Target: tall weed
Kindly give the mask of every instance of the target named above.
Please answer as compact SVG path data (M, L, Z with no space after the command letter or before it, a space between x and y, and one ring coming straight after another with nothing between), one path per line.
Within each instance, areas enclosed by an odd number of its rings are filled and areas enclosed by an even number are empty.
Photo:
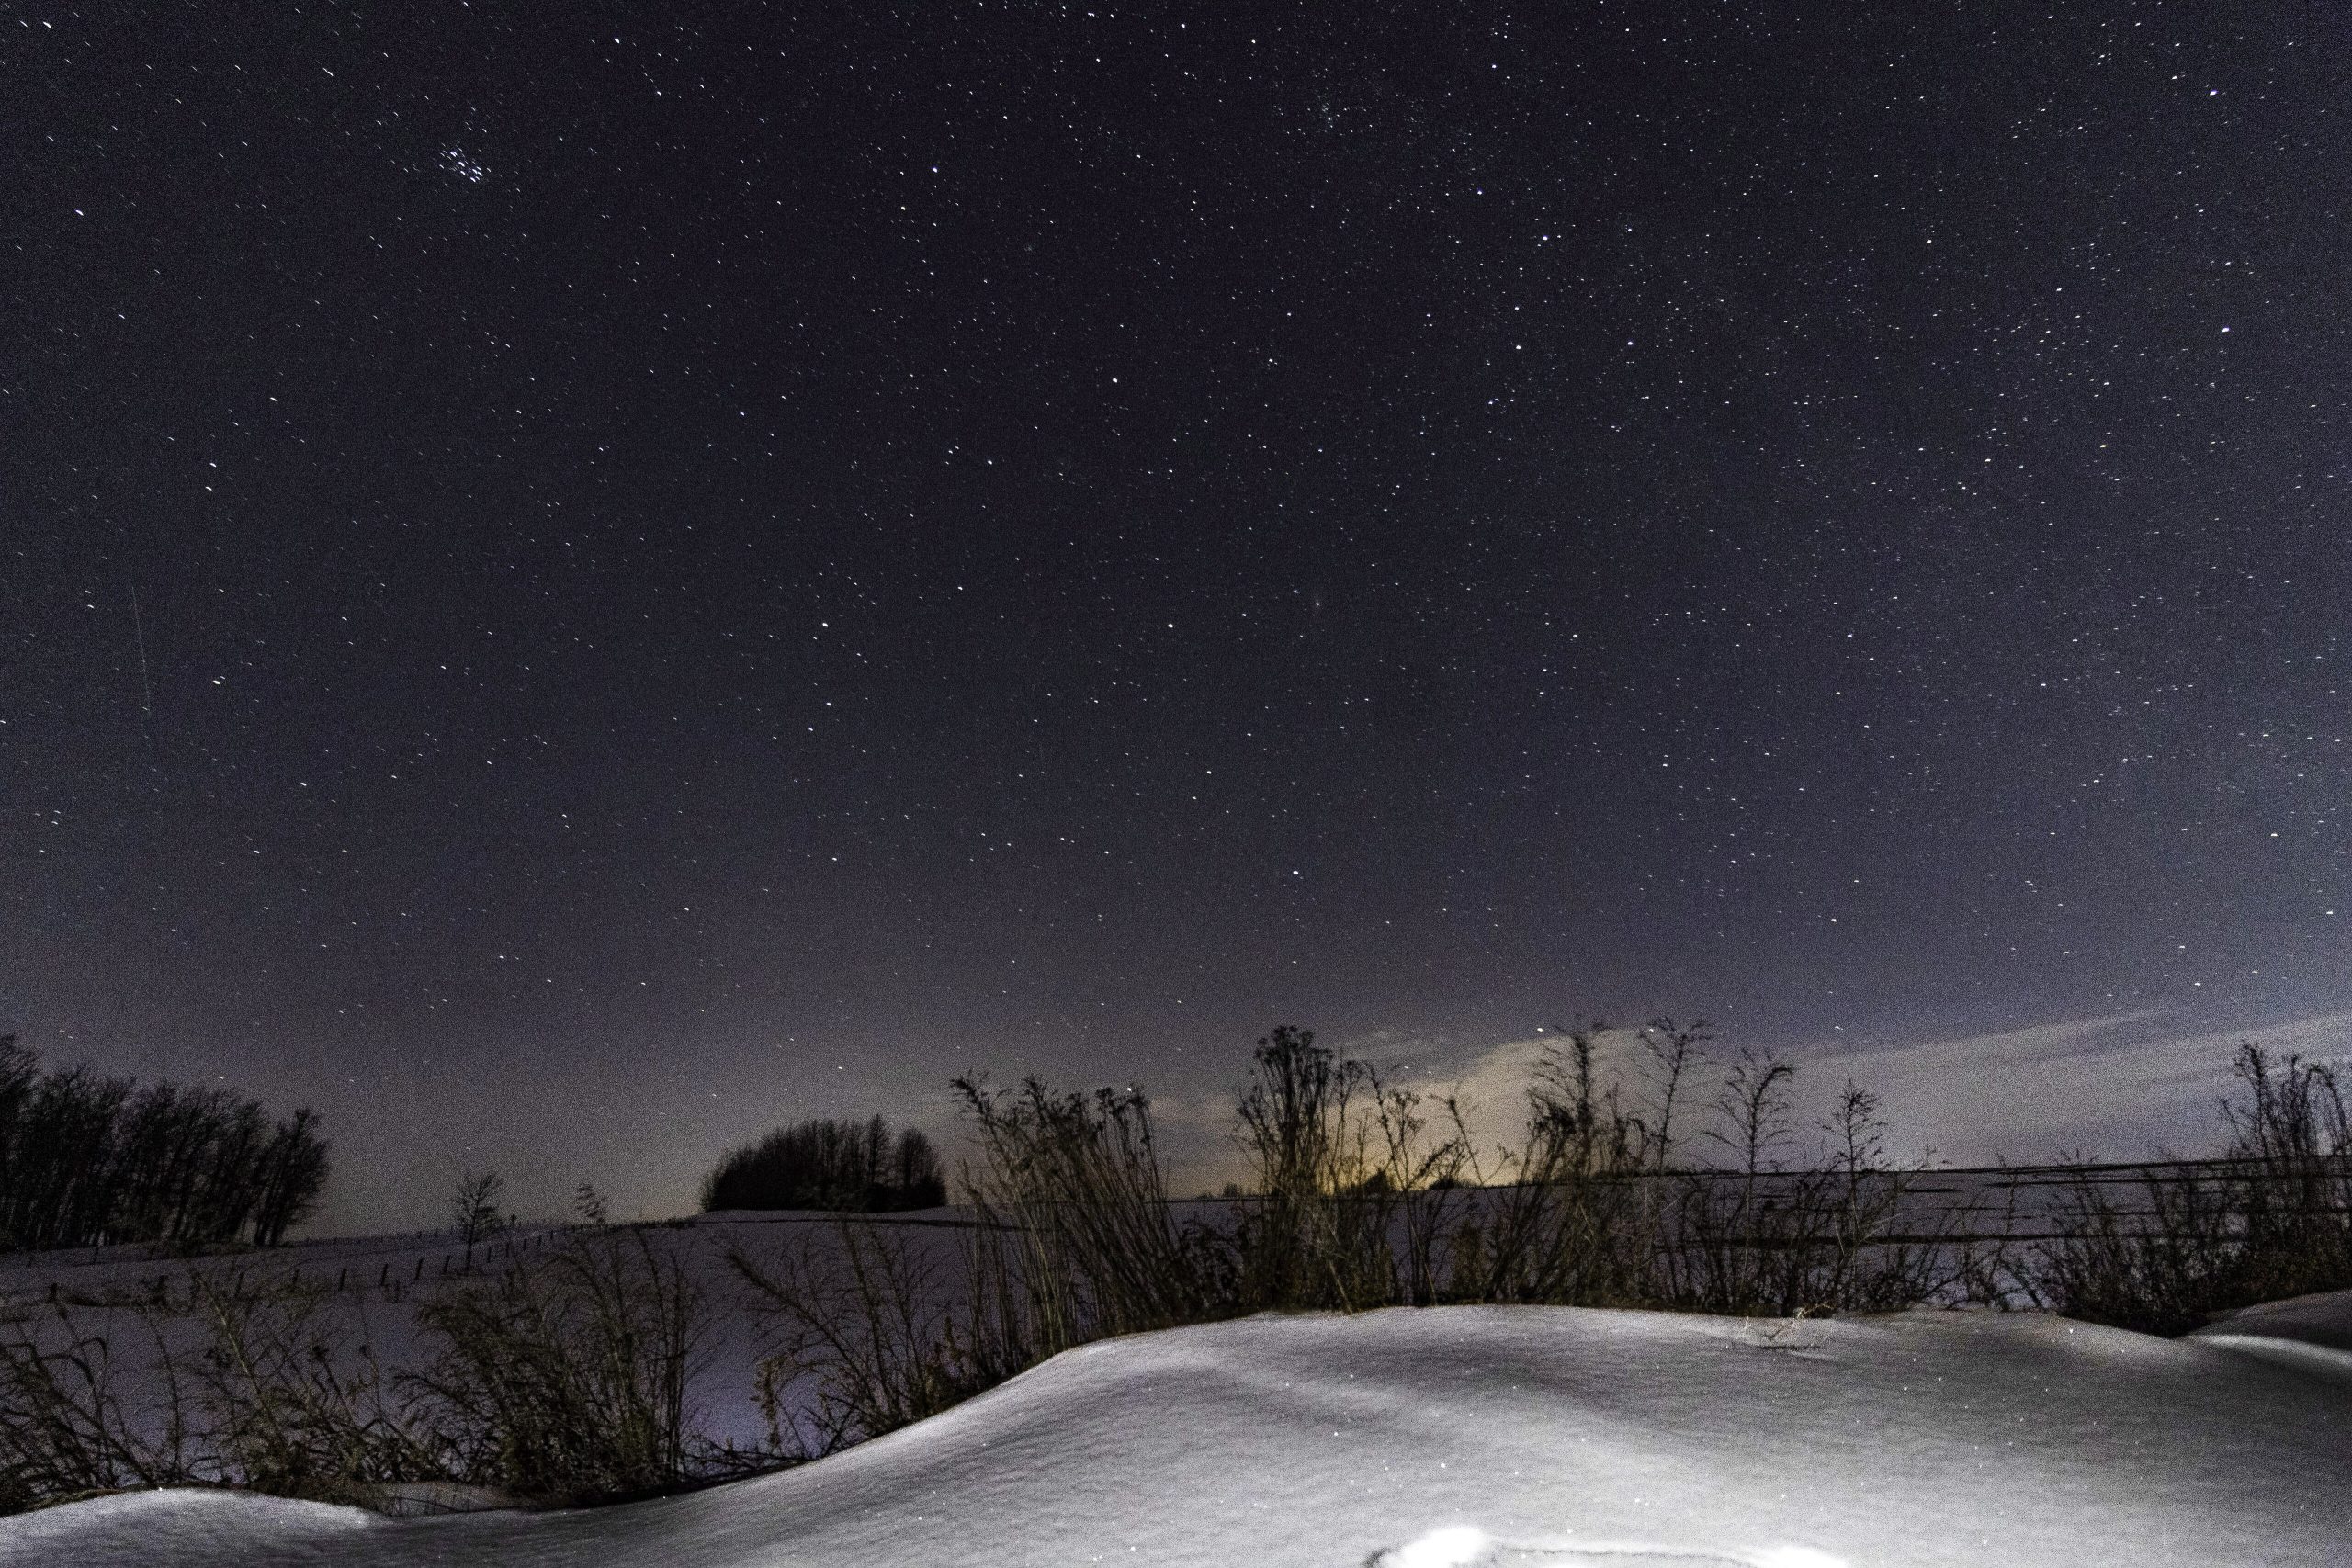
M1433 1137L1420 1095L1388 1082L1368 1063L1337 1058L1306 1031L1277 1027L1254 1051L1252 1077L1238 1104L1238 1141L1257 1167L1258 1194L1243 1203L1234 1241L1240 1303L1248 1308L1353 1310L1438 1301L1445 1292L1445 1255L1464 1174L1473 1164L1469 1140L1453 1101L1440 1102L1446 1130Z
M1032 1078L1017 1091L995 1091L973 1078L955 1083L981 1146L982 1164L966 1175L967 1198L978 1228L969 1258L977 1292L972 1328L999 1360L1026 1364L1090 1339L1213 1319L1236 1310L1230 1245L1212 1225L1180 1218L1168 1201L1147 1100L1136 1091L1057 1094Z
M2182 1334L2237 1307L2314 1292L2352 1288L2352 1127L2336 1068L2290 1055L2281 1063L2250 1042L2241 1045L2233 1066L2239 1088L2221 1107L2229 1139L2224 1156L2203 1168L2149 1169L2138 1183L2136 1208L2087 1170L2076 1174L2064 1220L2066 1235L2036 1247L2009 1277L2009 1284L2032 1303L2086 1320L2161 1334Z
M408 1481L449 1479L447 1456L430 1435L412 1422L369 1344L350 1345L351 1326L340 1319L334 1293L315 1286L269 1286L233 1270L193 1275L191 1308L208 1337L189 1375L200 1412L204 1470L218 1481L276 1495L334 1501L366 1502L376 1485ZM165 1376L180 1375L166 1357Z
M45 1339L28 1322L11 1323L0 1341L0 1515L127 1487L173 1485L195 1480L183 1390L157 1340L154 1348L166 1371L159 1385L119 1369L111 1337L86 1328L64 1307L51 1312L58 1331ZM143 1334L153 1335L153 1325L141 1323Z
M1657 1153L1644 1123L1620 1110L1616 1089L1596 1088L1592 1031L1572 1031L1567 1054L1547 1053L1528 1092L1528 1122L1521 1149L1505 1152L1496 1184L1479 1183L1478 1204L1449 1237L1449 1284L1454 1299L1498 1303L1617 1305L1645 1300L1655 1291L1657 1222L1652 1189L1640 1179Z
M935 1262L906 1231L845 1216L836 1221L829 1238L811 1237L795 1250L763 1259L737 1247L729 1260L750 1290L771 1345L756 1373L755 1396L768 1424L771 1448L789 1459L817 1458L925 1418L1022 1370L1001 1339L986 1332L989 1320L972 1292L959 1313Z
M581 1503L661 1493L757 1468L756 1460L705 1438L687 1400L690 1382L707 1348L707 1305L678 1259L659 1250L642 1232L618 1236L580 1235L542 1261L512 1266L495 1283L455 1291L424 1303L417 1315L438 1343L427 1366L402 1378L413 1420L447 1458L451 1474L534 1500Z

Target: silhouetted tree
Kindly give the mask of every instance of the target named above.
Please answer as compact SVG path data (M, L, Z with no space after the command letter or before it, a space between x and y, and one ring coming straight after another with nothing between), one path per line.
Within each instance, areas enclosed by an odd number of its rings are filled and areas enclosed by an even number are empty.
M255 1244L267 1247L279 1245L288 1230L309 1215L323 1188L327 1171L328 1145L315 1134L313 1112L304 1108L277 1123L263 1156L260 1197L254 1223Z
M0 1247L49 1247L133 1240L190 1248L246 1240L274 1246L312 1208L327 1177L327 1147L307 1110L272 1126L258 1105L218 1089L190 1089L163 1082L141 1090L131 1078L103 1078L82 1067L42 1073L35 1053L0 1036Z
M472 1269L474 1247L495 1234L502 1226L500 1201L503 1192L503 1179L494 1171L475 1172L469 1170L463 1174L449 1201L459 1236L466 1248L466 1269Z

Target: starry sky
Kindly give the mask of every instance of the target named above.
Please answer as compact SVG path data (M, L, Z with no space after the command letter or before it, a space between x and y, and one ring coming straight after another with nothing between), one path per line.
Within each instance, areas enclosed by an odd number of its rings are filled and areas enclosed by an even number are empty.
M628 1213L677 1213L719 1150L786 1119L878 1111L952 1132L952 1074L1144 1085L1162 1104L1180 1169L1207 1171L1252 1039L1282 1021L1441 1083L1487 1083L1544 1029L1668 1012L1905 1095L1895 1125L1955 1157L2195 1142L2238 1034L2340 1055L2346 1019L2346 488L2352 473L2352 128L2343 107L2352 24L2335 6L1315 5L108 4L23 3L0 31L0 1019L54 1062L212 1083L321 1110L338 1153L326 1229L431 1224L460 1166L502 1168L519 1208L554 1213L584 1179Z

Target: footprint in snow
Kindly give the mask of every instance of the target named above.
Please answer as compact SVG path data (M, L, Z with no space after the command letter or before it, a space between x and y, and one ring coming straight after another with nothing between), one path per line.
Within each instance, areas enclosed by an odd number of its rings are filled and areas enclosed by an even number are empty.
M1804 1547L1783 1547L1738 1555L1639 1546L1547 1547L1518 1545L1498 1540L1475 1526L1451 1526L1433 1529L1408 1544L1381 1550L1366 1559L1363 1568L1849 1568L1845 1560Z

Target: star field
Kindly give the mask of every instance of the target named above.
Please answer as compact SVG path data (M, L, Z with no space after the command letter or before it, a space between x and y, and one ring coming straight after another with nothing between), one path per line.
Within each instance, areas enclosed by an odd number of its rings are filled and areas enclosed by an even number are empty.
M2346 1009L2346 508L2352 390L2343 17L2312 5L1828 11L1820 6L575 6L503 16L459 5L314 4L255 12L158 2L0 17L0 103L17 130L0 191L0 1021L49 1055L315 1104L339 1150L332 1223L422 1223L458 1163L495 1163L551 1210L580 1179L672 1213L720 1147L796 1115L880 1110L944 1124L947 1077L983 1067L1213 1101L1272 1022L1442 1063L1583 1015L1709 1014L1731 1038L1806 1056L2146 1010L2181 1034L2307 1021Z

